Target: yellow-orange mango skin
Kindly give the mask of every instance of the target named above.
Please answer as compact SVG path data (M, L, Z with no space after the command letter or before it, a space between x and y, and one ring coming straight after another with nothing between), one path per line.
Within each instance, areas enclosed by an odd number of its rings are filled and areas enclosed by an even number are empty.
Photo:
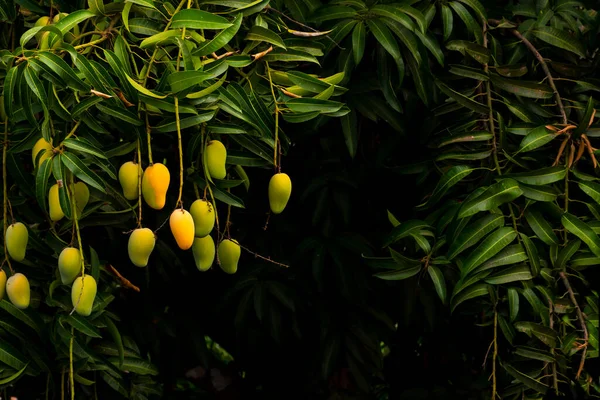
M153 231L148 228L138 228L131 233L128 244L128 254L131 261L136 267L146 267L150 256L155 246L156 239Z
M203 272L208 270L212 265L214 261L216 252L215 244L213 238L209 235L200 238L196 237L193 242L192 249L193 255L197 269Z
M61 252L59 256L58 262L58 266L61 279L62 283L67 285L72 283L75 279L81 272L82 267L80 253L79 249L72 247L65 247Z
M71 290L71 294L72 304L78 314L82 316L89 316L92 311L93 305L97 292L97 284L94 278L90 275L86 275L83 277L79 276L74 281Z
M211 140L208 144L206 148L206 156L207 168L209 173L212 178L219 179L224 179L226 176L226 164L227 152L225 147L221 141L215 140Z
M145 201L151 208L158 210L162 209L164 207L166 200L166 195L170 182L170 174L168 169L162 163L156 163L147 167L143 175L142 182L142 194Z
M75 196L75 200L77 211L77 216L81 217L85 208L89 201L90 194L88 186L83 182L78 182L71 186L71 193Z
M47 159L53 156L52 145L43 138L40 138L35 144L32 150L32 162L35 166L35 161L37 157L39 152L41 151L43 152L39 160L37 165L38 167Z
M273 175L269 182L268 191L268 196L271 210L273 214L280 214L285 208L290 198L292 189L292 183L290 177L284 173L278 173Z
M233 274L237 271L238 265L239 260L241 255L241 249L238 242L234 240L230 239L224 239L219 245L217 252L221 269L225 272L229 274Z
M5 271L4 270L0 270L0 301L5 297L7 280L7 276Z
M123 192L123 196L128 200L135 200L138 198L139 186L139 178L138 174L141 173L139 164L130 161L123 164L120 168L118 174L119 181Z
M60 206L59 193L59 187L57 183L51 186L49 193L49 214L52 221L56 222L62 219L65 215L62 210Z
M25 309L29 307L30 301L30 285L28 280L26 276L21 273L17 273L7 279L6 286L6 292L11 303L16 307L20 309Z
M192 204L190 208L190 213L194 221L195 227L195 236L199 238L207 236L213 229L216 221L214 206L209 201L201 199L196 199Z
M176 209L171 214L169 222L172 233L180 249L186 250L192 247L195 235L195 224L191 214L187 210L181 209Z
M28 241L28 232L27 228L23 223L19 222L10 225L7 229L5 236L7 250L11 258L16 261L20 262L24 260L25 258Z

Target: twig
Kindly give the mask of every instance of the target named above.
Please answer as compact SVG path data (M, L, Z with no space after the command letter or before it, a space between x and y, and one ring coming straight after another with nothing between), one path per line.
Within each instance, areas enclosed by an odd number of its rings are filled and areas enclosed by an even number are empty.
M556 362L552 362L552 368L553 386L554 390L557 395L559 393L558 388L558 380L557 375ZM554 329L554 321L553 319L554 309L552 301L549 297L548 299L549 311L549 327L550 329ZM550 350L553 355L555 354L555 350L556 349L552 348Z
M221 55L217 55L214 51L211 55L214 59L218 60L224 58L238 53L240 51L238 50L234 51L230 51L225 53Z
M583 351L578 370L575 379L579 379L580 376L583 370L587 353L587 347L589 336L587 328L583 314L579 306L569 281L565 273L562 270L559 274L568 292L570 300L574 304L577 314L578 319L582 330L583 330L583 336L584 342L583 346Z
M251 56L253 59L255 61L263 57L273 50L273 46L270 46L269 48L261 52L251 55Z
M122 285L126 288L131 289L137 292L140 292L140 288L130 282L127 278L123 277L112 265L108 264L107 266L111 273L113 273L120 281Z
M312 31L315 32L322 33L315 29L294 19L288 16L282 12L269 6L266 6L265 9L268 10L273 11L287 19L292 22L296 24ZM339 48L341 49L343 48L330 37L327 35L325 36Z
M107 99L112 98L112 96L92 89L93 90L90 90L91 93L99 97L105 98Z
M239 246L243 249L248 252L252 254L256 257L282 267L289 268L289 265L278 262L254 252L243 246Z

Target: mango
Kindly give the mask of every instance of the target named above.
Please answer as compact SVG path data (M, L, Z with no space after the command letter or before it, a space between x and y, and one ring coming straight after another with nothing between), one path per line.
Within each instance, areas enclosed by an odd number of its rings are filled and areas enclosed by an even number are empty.
M139 185L139 174L142 174L141 168L139 164L130 161L121 165L118 174L119 181L123 192L123 196L128 200L134 200L138 199Z
M223 271L229 274L233 274L237 271L238 265L239 260L241 255L241 248L239 244L236 240L230 239L223 239L219 245L217 252L220 266Z
M192 247L193 256L195 261L195 264L198 270L203 272L208 270L212 265L214 261L216 253L215 243L212 236L208 235L200 238L196 237L194 240Z
M80 273L82 269L81 258L80 252L78 248L70 247L65 247L61 252L59 256L58 263L58 267L62 283L66 285L71 284Z
M287 174L279 172L271 177L268 187L268 195L270 207L273 214L280 214L285 208L291 196L292 184L290 177Z
M72 303L76 313L82 316L88 316L91 314L93 305L97 292L97 284L93 276L86 274L84 277L78 276L73 283L71 290L71 295Z
M50 17L48 16L42 16L34 23L34 27L43 26L44 26L48 25L52 23ZM35 34L36 39L39 41L41 37L44 32L39 32Z
M153 231L148 228L138 228L131 233L128 244L128 252L131 262L138 267L146 267L150 256L155 246L156 239Z
M6 291L7 276L5 271L4 270L0 270L0 301L4 298Z
M211 140L208 144L206 148L206 157L207 167L209 174L212 178L219 179L224 179L226 176L226 164L227 152L225 147L221 141L215 140Z
M170 182L170 174L166 166L160 163L155 163L147 167L142 178L142 192L145 202L152 208L158 210L162 209L164 207L166 200L166 195Z
M35 161L40 151L44 151L40 157L37 167L42 166L43 161L53 156L53 149L52 145L43 138L40 138L35 144L32 150L32 163L35 167Z
M6 284L6 292L11 303L16 307L20 309L25 309L29 306L30 302L30 285L28 280L26 276L21 273L17 273L8 278Z
M216 216L213 204L206 200L200 199L196 199L192 204L190 208L190 213L194 221L195 227L195 236L200 238L208 235L213 229L215 224Z
M59 187L57 183L51 186L49 193L49 214L52 221L58 221L62 219L65 215L60 205L59 196Z
M7 229L5 234L6 246L8 253L12 259L19 262L23 261L25 257L28 240L28 231L26 226L22 222L18 222L10 225Z
M195 224L192 215L186 210L178 208L172 212L169 222L172 233L180 249L186 250L192 247L195 235Z
M80 218L85 208L89 201L90 194L89 189L85 183L80 181L74 184L74 186L70 184L71 194L75 196L75 201L77 210L77 214L78 218Z

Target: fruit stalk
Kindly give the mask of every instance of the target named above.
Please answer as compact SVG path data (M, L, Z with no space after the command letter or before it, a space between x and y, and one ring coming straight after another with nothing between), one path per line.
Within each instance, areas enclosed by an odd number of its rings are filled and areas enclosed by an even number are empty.
M81 272L81 277L84 278L85 276L84 253L83 252L82 243L78 221L79 217L77 211L77 207L75 199L75 194L71 191L70 187L74 187L74 180L71 176L71 186L67 185L67 189L71 197L73 220L75 227L78 245L80 254ZM74 312L83 294L84 286L85 279L82 279L82 286L79 297L77 302L70 313L70 316Z
M6 161L8 142L8 118L4 122L4 132L3 155L2 161L3 173L3 231L4 253L5 261L8 265L12 273L14 274L8 255L6 240L7 222L8 197L7 194L7 174Z
M211 200L215 213L215 218L217 229L217 239L220 233L220 228L218 214L217 210L216 203L212 190L210 186L210 179L207 172L207 168L203 168L204 177L206 186L205 187L205 194L207 188L212 199ZM201 137L202 146L203 166L206 162L206 148L208 141L208 137L206 134L206 125L203 123L201 127L201 133L202 139ZM206 196L203 197L206 198Z
M138 173L138 212L137 227L141 229L142 217L142 178L141 149L140 140L138 137L137 142L137 151Z
M71 396L71 400L75 400L75 390L74 379L73 358L73 353L74 333L74 329L72 326L71 331L71 336L69 346L69 365L70 369L69 372L70 386Z
M279 124L279 120L278 116L279 114L279 110L276 96L274 90L274 86L272 80L270 68L268 62L265 63L267 70L270 85L271 93L273 98L274 104L275 110L274 108L275 116L275 129L274 136L275 134L274 145L274 166L279 173L281 169L279 164L277 155L278 155L279 140L278 138Z
M80 125L81 124L81 120L77 122L72 129L65 137L63 140L63 142L67 139L74 135L76 131Z
M179 174L180 182L179 187L178 198L176 204L176 209L179 205L179 207L183 208L182 198L183 182L183 157L182 142L178 103L178 99L175 95L174 100L176 125L178 141L179 163Z
M149 165L153 165L152 153L151 146L151 129L149 124L148 115L146 112L145 117L146 129L147 139L148 153ZM141 159L137 162L141 164Z

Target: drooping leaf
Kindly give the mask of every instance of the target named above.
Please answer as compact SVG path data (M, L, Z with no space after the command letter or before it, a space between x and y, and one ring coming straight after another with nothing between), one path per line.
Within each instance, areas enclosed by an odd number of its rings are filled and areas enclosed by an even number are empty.
M458 215L459 218L463 218L475 214L479 212L493 209L503 204L514 200L523 194L523 192L520 188L518 182L512 179L505 179L507 178L501 180L497 183L491 186L479 196L467 202L463 203Z
M504 225L504 216L497 214L490 214L480 218L471 224L462 231L455 240L453 240L448 250L447 257L450 261L468 248L476 244L489 233Z
M511 243L517 237L517 232L511 227L501 227L492 233L475 248L469 255L461 268L463 277L467 275L477 267L494 256Z
M207 29L210 30L219 30L228 28L233 25L230 21L223 17L202 10L189 8L191 9L182 9L171 18L171 28Z
M600 257L600 238L587 223L584 222L572 214L565 212L561 219L562 224L566 230L573 234L583 241L596 256Z
M548 245L558 244L558 238L552 229L552 227L549 223L537 209L527 208L524 213L524 216L527 222L536 235L540 240Z
M566 32L549 26L539 26L531 31L537 38L549 44L574 53L582 58L586 57L584 49L580 42L574 37L573 37Z

